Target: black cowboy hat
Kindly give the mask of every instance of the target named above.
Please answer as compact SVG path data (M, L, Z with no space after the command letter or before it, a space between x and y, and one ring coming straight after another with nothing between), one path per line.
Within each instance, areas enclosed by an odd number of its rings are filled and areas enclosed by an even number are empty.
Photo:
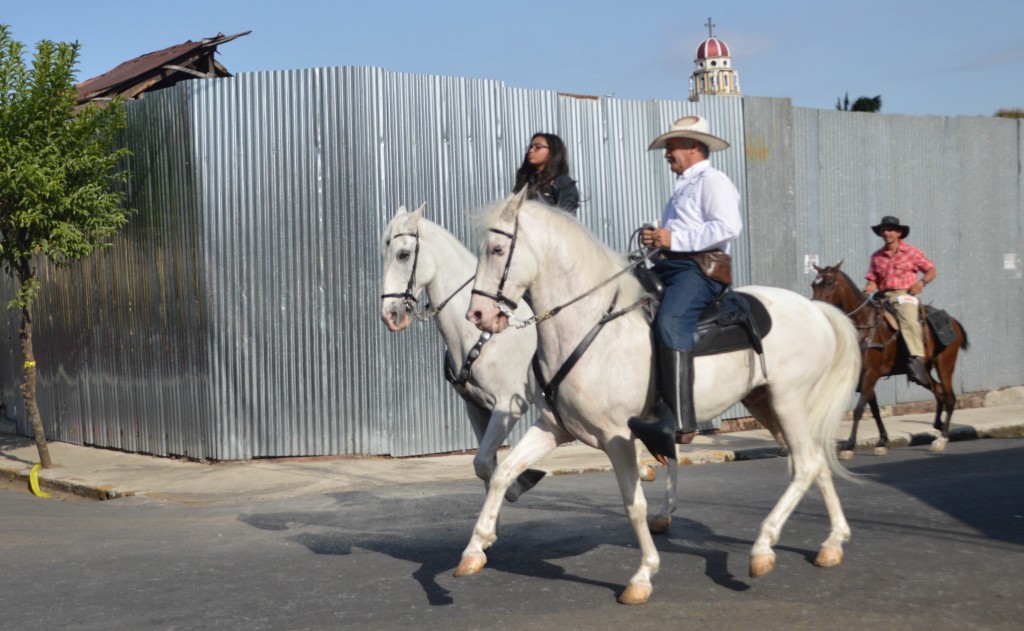
M909 234L910 229L909 226L901 224L898 218L891 216L883 216L879 223L871 228L876 235L881 236L883 226L884 227L891 226L899 229L901 233L901 239L906 238Z

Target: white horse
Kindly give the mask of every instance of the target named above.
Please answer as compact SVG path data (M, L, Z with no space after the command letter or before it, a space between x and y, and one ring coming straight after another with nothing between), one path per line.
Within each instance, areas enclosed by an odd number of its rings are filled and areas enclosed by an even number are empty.
M485 550L496 541L496 523L505 487L523 470L562 443L576 439L606 452L612 463L628 517L641 547L641 564L618 600L626 604L646 603L661 561L645 523L646 503L638 478L634 438L627 427L627 418L647 412L652 404L652 344L650 328L638 309L625 310L644 297L638 282L628 273L602 284L625 266L625 261L570 217L518 195L507 200L481 218L485 231L479 252L474 294L467 317L484 331L499 333L508 329L510 307L529 289L534 310L542 315L538 324L538 352L544 376L550 379L605 314L626 310L622 316L610 320L565 378L553 399L555 410L541 397L539 418L499 466L490 483L486 500L455 575L478 573L486 563ZM788 444L792 467L791 483L762 525L751 552L750 575L757 578L775 568L773 547L786 520L812 483L818 483L830 516L831 529L814 563L821 566L838 566L850 531L833 485L832 471L848 477L836 458L834 436L860 372L860 355L854 327L838 309L783 289L751 286L742 290L763 302L774 322L763 343L766 374L751 350L696 358L694 394L697 417L704 422L741 400L757 420Z
M475 474L486 483L497 467L497 453L517 421L528 409L535 389L528 374L536 346L536 333L530 330L514 331L481 344L481 332L464 318L470 299L470 282L475 272L476 258L453 234L422 216L424 206L411 213L401 206L385 230L381 241L382 275L381 319L390 331L399 332L409 327L416 304L425 289L430 303L435 306L420 317L434 320L455 365L453 386L464 400L471 425L479 444L474 460ZM544 476L541 470L527 470L518 476L504 496L513 502ZM644 464L642 471L646 479L655 479L655 471ZM524 305L518 314L524 318L533 316L529 306ZM666 516L674 509L674 503L662 509Z

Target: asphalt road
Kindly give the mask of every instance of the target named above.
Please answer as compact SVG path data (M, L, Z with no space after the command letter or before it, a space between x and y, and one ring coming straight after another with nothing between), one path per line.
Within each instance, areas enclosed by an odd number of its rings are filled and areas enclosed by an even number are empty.
M680 508L669 534L656 538L662 562L650 603L636 608L617 604L615 598L638 564L638 553L611 474L597 473L550 477L502 513L501 534L481 575L457 579L452 576L482 501L480 483L419 484L254 504L188 505L137 498L100 502L72 498L40 500L11 483L0 485L0 629L484 629L750 628L755 629L1018 629L1024 617L1024 439L991 439L953 443L946 454L930 454L925 447L900 449L885 457L861 455L848 467L863 477L863 483L837 482L853 532L843 565L831 570L811 565L829 525L819 495L807 496L782 532L776 571L756 581L747 577L748 552L760 523L786 486L787 472L783 458L684 468ZM650 505L658 503L661 481L645 485Z

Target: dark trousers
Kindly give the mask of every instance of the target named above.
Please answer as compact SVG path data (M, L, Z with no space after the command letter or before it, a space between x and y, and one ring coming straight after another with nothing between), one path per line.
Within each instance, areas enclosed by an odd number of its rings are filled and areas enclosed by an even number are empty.
M710 279L702 273L696 262L689 260L663 260L656 263L653 269L665 285L664 296L658 310L654 324L655 338L658 345L678 350L692 350L695 345L694 335L700 315L707 306L724 291L726 285Z

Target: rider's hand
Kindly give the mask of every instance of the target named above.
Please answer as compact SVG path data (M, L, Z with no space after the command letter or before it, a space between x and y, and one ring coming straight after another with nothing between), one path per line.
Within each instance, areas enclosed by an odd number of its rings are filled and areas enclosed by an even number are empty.
M919 295L923 292L924 286L923 281L918 281L908 289L908 293L915 296Z
M671 247L671 231L666 229L649 228L645 227L641 232L640 239L642 244L647 247L651 247L663 249L667 249Z

